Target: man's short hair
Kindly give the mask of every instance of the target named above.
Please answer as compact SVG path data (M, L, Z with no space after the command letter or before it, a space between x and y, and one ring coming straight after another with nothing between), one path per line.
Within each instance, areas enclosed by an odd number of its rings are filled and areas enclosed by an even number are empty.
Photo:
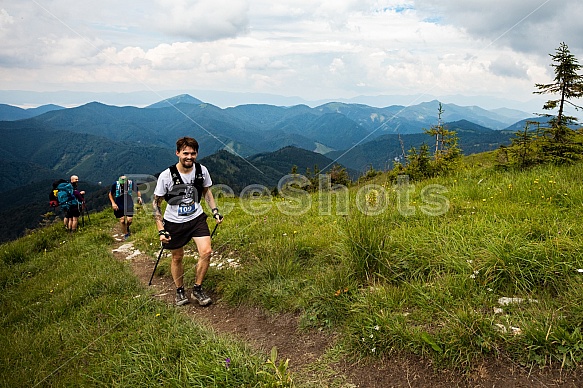
M178 139L176 143L176 151L179 152L188 147L192 147L194 151L198 152L199 148L199 144L198 143L194 138L188 137L183 137L179 139Z

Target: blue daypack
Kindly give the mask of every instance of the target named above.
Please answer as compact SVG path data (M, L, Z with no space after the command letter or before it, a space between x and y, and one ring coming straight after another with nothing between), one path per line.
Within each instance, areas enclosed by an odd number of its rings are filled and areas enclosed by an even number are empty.
M71 183L67 182L64 182L57 185L57 199L59 205L63 211L67 211L72 206L78 206L79 202L74 194L74 189Z

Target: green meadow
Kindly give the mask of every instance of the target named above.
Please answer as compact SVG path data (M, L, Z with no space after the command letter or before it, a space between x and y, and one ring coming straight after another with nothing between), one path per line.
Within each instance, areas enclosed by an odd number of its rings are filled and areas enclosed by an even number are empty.
M464 165L449 176L416 182L401 179L393 184L384 173L346 189L339 187L309 193L297 187L282 196L257 195L242 199L216 195L225 220L213 238L214 251L234 265L212 266L204 283L228 304L260 307L271 313L299 313L302 330L328 330L339 334L326 359L372 359L409 354L429 359L435 366L467 372L486 360L499 359L522 366L576 369L583 361L583 226L581 222L583 162L563 167L541 166L524 171L501 171L493 167L490 153L464 158ZM70 237L60 223L36 230L25 237L0 246L0 298L2 306L1 371L3 386L137 386L262 387L294 385L285 377L294 376L295 386L302 386L302 377L290 371L268 354L261 354L243 343L219 335L182 314L179 309L153 299L150 290L137 281L128 264L112 257L114 219L110 212L92 214L82 231ZM145 210L137 216L132 228L134 245L157 259L157 233L152 217ZM169 263L163 259L158 268L159 274L169 274ZM193 271L188 271L186 283L193 283Z

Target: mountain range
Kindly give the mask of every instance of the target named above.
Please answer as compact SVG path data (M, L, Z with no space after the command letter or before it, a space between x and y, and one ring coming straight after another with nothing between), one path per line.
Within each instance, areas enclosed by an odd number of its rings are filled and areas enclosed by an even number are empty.
M317 169L325 172L335 164L343 166L354 180L371 167L380 170L390 169L395 161L402 160L408 149L433 141L424 131L438 123L438 101L425 102L414 106L395 105L379 108L366 105L331 102L312 108L306 105L278 106L263 104L248 104L223 109L188 95L179 95L142 108L130 106L115 106L94 102L71 108L49 105L27 110L0 103L0 135L3 140L0 146L0 192L23 196L30 203L37 201L45 204L50 181L75 174L95 191L105 188L121 174L155 175L176 161L174 141L183 136L192 136L200 142L199 161L208 167L214 183L230 186L237 195L246 185L259 184L271 188L294 167L302 174ZM510 109L487 110L476 106L465 107L452 104L443 104L442 123L457 132L462 150L467 154L492 150L509 143L517 125L530 118L528 113ZM7 217L18 201L8 201L0 210ZM38 213L33 220L21 221L26 228L34 227L39 222ZM102 205L101 198L94 203Z

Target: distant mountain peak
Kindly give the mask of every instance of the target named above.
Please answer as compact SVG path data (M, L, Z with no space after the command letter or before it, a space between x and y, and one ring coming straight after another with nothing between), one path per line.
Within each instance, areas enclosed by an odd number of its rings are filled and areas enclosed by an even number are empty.
M182 94L173 97L162 100L156 103L150 105L145 108L165 108L176 105L181 104L201 105L203 102L193 97L188 94Z

